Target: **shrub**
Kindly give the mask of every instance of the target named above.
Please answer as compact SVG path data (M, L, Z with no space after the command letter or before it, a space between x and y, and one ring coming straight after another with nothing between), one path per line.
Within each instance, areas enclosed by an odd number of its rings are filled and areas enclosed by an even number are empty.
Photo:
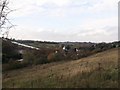
M50 62L63 60L65 59L64 55L61 53L50 53L47 57L48 61Z
M3 73L5 71L16 69L22 68L28 66L26 64L15 61L11 60L7 63L2 65L2 69Z
M8 63L10 59L14 60L22 58L21 57L21 56L18 51L18 46L13 44L9 41L2 41L2 63Z
M28 50L24 52L23 57L24 61L23 59L23 62L30 65L36 64L34 65L41 64L47 63L47 55L46 54L41 52L42 51L32 50Z

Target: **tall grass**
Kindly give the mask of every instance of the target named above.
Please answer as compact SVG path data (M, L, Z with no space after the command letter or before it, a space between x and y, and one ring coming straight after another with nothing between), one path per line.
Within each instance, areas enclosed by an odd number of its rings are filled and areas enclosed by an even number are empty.
M36 68L27 69L19 70L8 72L8 77L3 74L3 77L5 77L3 80L3 88L118 88L118 72L117 61L116 50L110 52L109 51L101 54L95 55L95 56L82 59L81 59L77 61L66 62L58 64L57 65L58 61L54 64L50 64L44 65L46 67L40 66L39 66ZM18 72L22 72L20 73L18 75Z
M91 71L84 72L86 71L79 71L75 76L71 76L71 72L69 69L68 72L69 72L68 75L61 74L59 75L55 73L51 70L49 74L47 74L44 78L38 77L33 77L31 74L31 77L26 79L20 80L19 81L16 79L11 80L8 82L3 82L3 86L4 88L7 87L16 88L14 87L25 88L64 88L62 87L67 88L112 88L110 87L115 88L119 87L118 86L118 81L117 83L118 77L118 69L112 68L114 69L109 68L111 69L102 70L104 69L99 69L99 66L95 68L90 70Z

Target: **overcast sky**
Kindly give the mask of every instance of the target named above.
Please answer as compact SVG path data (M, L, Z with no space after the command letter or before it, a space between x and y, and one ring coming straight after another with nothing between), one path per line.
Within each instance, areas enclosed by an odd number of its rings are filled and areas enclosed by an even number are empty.
M9 7L12 9L16 9L16 11L15 11L10 14L9 13L9 18L13 24L17 25L16 27L10 30L9 38L10 37L12 37L18 39L23 39L49 41L84 41L99 42L104 41L106 42L118 40L118 1L120 0L9 0L10 2Z

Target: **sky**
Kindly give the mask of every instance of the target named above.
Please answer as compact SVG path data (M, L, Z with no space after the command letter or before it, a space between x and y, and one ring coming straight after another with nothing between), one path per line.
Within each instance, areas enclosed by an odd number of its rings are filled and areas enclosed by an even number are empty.
M90 41L91 42L109 42L118 40L118 1L120 0L9 0L9 7L14 10L14 11L10 13L8 17L13 24L16 25L15 28L12 28L9 33L9 37L12 38L27 40L31 40L50 41L71 41L86 42Z

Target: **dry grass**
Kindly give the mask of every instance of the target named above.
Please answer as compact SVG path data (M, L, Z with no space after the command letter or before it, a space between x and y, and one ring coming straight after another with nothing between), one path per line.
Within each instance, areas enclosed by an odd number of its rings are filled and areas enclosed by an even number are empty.
M118 87L118 82L117 84L118 76L118 49L116 48L117 49L112 49L104 52L93 55L89 57L84 58L77 60L70 61L66 61L56 62L48 64L34 66L16 70L10 71L3 73L3 87L6 88L13 88L11 87L18 88L44 88L48 87L49 88L54 87L52 88L57 88L66 87L64 88L71 87L69 88L76 87L84 88L87 87L98 87L102 88Z

